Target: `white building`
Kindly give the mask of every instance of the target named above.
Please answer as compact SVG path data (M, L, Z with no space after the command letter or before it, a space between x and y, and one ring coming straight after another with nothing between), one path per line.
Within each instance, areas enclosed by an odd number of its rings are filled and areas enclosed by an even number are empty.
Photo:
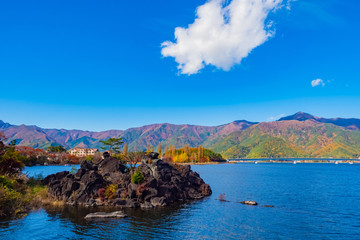
M72 155L74 155L78 157L84 157L90 155L95 155L96 152L98 152L98 149L84 148L74 148L69 150L68 149L68 153Z

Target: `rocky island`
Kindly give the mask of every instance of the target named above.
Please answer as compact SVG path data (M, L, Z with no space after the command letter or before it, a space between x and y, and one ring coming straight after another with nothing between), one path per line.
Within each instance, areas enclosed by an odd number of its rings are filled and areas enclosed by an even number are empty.
M48 192L50 196L56 200L64 201L67 204L73 205L96 206L116 206L136 208L137 207L147 208L170 205L177 203L181 203L206 197L212 194L210 186L203 181L199 174L191 170L190 166L175 165L158 159L158 153L153 152L145 156L136 168L128 168L120 159L114 158L105 153L103 159L97 163L84 161L81 165L80 169L75 173L71 173L67 171L61 172L47 176L41 183L48 186Z

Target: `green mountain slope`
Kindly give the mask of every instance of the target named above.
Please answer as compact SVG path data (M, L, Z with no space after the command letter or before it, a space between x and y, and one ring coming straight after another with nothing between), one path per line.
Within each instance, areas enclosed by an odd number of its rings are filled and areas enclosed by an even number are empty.
M296 120L282 121L256 124L242 131L232 133L212 146L213 151L222 153L224 157L229 158L245 157L249 158L290 157L342 157L346 158L358 156L360 153L360 132L348 130L342 127L327 123L320 123L314 120L299 121Z

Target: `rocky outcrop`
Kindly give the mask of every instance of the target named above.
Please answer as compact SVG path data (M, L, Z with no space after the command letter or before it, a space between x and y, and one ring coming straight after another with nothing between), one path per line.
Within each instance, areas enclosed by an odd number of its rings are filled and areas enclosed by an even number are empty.
M158 159L158 153L151 153L145 157L137 168L132 171L128 168L118 159L107 156L97 164L89 162L83 162L80 168L76 173L62 172L56 174L50 175L43 180L43 184L48 185L48 191L51 196L58 200L62 200L69 204L75 205L96 206L109 205L135 208L140 207L146 208L169 205L176 203L199 199L208 196L212 193L210 186L201 179L198 173L192 171L189 165L185 166L171 164ZM140 180L136 181L131 179L134 174L141 175Z

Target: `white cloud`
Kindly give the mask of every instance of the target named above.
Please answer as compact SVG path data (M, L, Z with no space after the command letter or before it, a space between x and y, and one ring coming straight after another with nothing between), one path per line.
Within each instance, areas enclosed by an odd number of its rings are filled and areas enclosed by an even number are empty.
M312 87L321 86L325 86L325 84L323 80L321 79L314 79L316 80L311 81L311 85Z
M178 27L175 30L175 36L176 42L167 41L163 43L161 52L164 57L174 57L178 64L178 68L182 74L194 74L198 72L207 65L212 65L224 70L228 70L233 66L240 63L253 49L267 41L269 37L273 36L275 32L271 29L272 21L266 22L269 12L282 7L283 0L233 0L227 5L224 4L230 1L222 0L211 0L197 8L195 21L186 28Z

